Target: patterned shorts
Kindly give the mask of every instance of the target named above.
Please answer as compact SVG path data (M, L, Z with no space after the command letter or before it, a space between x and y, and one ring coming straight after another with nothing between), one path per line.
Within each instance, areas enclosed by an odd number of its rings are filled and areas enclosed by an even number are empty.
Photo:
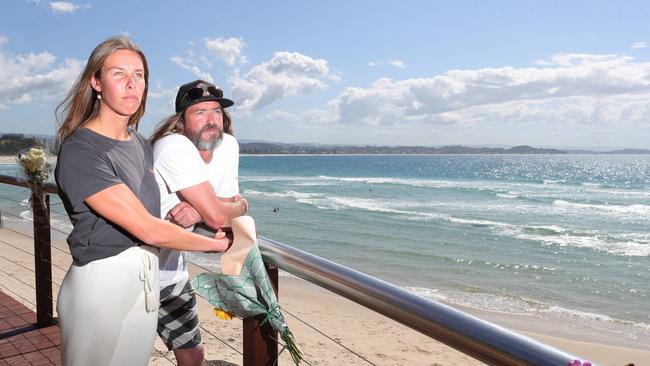
M199 326L198 313L195 294L188 279L160 289L160 307L158 317L158 321L157 332L169 350L176 349L186 349L193 348L201 344L201 336Z

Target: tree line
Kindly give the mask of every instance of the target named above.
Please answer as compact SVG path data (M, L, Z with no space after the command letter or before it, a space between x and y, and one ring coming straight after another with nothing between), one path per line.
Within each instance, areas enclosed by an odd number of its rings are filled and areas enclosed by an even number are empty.
M28 137L21 134L0 134L0 155L16 155L23 149L32 147L37 146L46 147L49 145L47 139L45 139L34 137Z

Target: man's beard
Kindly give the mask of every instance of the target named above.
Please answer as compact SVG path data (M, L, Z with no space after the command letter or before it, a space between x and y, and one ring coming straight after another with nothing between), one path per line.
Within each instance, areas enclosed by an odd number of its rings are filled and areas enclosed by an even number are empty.
M217 125L206 125L195 133L193 131L186 134L186 138L187 136L197 148L199 150L204 150L206 151L213 150L218 147L222 140L223 136L223 130L219 129ZM208 139L202 139L201 137L204 132L211 130L212 129L218 130L218 134Z

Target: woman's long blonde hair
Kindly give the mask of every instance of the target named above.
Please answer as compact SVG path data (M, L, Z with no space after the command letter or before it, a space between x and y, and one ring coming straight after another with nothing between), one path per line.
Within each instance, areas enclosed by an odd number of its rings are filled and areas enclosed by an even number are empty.
M90 55L83 71L75 82L65 99L56 107L55 114L59 126L57 133L58 141L62 142L91 119L97 116L99 109L99 102L96 91L89 85L93 76L98 80L101 75L101 70L107 58L114 52L118 50L131 50L139 55L143 63L145 75L145 87L140 105L136 112L129 117L128 126L133 126L137 129L139 122L145 111L148 88L148 81L149 71L145 55L133 41L123 36L116 36L108 39L99 44Z

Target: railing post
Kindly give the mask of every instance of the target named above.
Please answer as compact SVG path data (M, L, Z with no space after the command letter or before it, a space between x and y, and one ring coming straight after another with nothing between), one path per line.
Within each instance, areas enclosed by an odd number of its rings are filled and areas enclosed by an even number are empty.
M34 244L35 262L35 274L37 327L46 327L55 324L53 313L52 280L51 257L50 207L48 194L44 193L42 187L31 187L31 201L33 216Z
M243 319L243 366L262 366L273 365L278 356L278 344L277 342L278 336L277 332L271 327L269 321L260 327L260 323L264 320L264 315L257 316ZM277 296L279 296L278 287L278 268L265 264L270 280Z

